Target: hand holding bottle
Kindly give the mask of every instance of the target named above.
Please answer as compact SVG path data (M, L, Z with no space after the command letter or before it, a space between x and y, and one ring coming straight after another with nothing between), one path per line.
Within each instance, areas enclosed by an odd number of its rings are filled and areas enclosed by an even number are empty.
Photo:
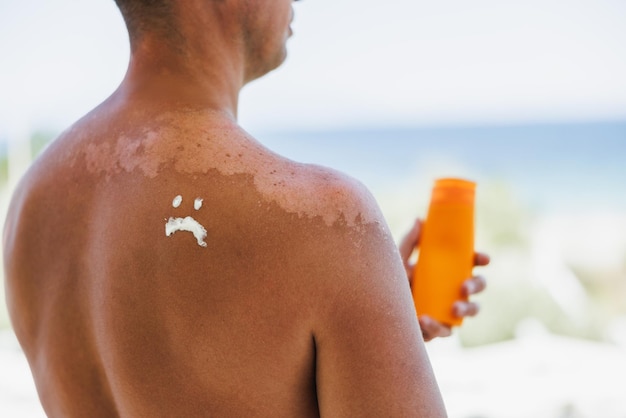
M446 308L450 313L453 318L461 319L465 317L477 315L480 307L475 303L469 301L468 297L473 294L479 293L485 289L486 285L485 279L481 276L468 277L472 274L470 273L459 282L457 278L456 295ZM422 237L423 227L423 223L419 218L415 223L413 227L401 242L399 247L400 253L412 287L419 278L414 278L415 270L415 266L410 263L411 256L419 244ZM449 336L451 332L452 321L448 318L436 319L431 315L425 314L420 314L419 319L424 337L427 341L437 337L442 337ZM473 252L473 241L469 272L472 266L484 266L489 264L489 258L486 254ZM447 279L440 277L438 279L442 280Z

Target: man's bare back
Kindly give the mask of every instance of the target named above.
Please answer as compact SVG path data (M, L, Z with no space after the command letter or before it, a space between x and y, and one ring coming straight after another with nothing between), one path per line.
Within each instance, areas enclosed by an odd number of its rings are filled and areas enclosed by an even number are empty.
M46 414L54 417L167 416L204 417L273 416L442 416L443 407L422 342L401 259L374 200L357 182L330 170L292 162L268 150L238 127L232 115L214 106L172 103L138 93L130 82L57 139L34 164L15 193L5 225L4 242L7 298L14 329L27 355Z

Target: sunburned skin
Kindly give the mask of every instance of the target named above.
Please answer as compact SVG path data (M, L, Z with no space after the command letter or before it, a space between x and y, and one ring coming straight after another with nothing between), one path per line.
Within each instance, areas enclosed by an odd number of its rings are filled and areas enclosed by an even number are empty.
M168 237L178 231L184 231L191 232L196 239L199 246L203 247L207 247L207 243L203 240L206 238L207 234L206 228L189 215L184 218L178 217L170 217L165 225L165 235ZM172 206L175 208L179 208L183 200L182 196L178 195L173 199ZM194 209L199 210L202 206L203 199L197 198L194 202Z
M339 221L351 227L357 227L374 222L378 215L376 202L372 201L363 212L363 204L359 209L341 195L343 190L337 189L336 193L315 193L317 188L321 190L331 184L353 182L352 187L364 189L359 183L329 170L321 170L310 166L304 170L302 165L275 155L243 131L234 123L222 117L216 124L216 115L207 111L190 111L174 113L165 113L150 119L150 128L124 130L111 135L112 140L98 143L88 141L84 151L84 160L88 171L95 174L103 174L108 178L124 172L128 173L137 171L149 178L156 178L167 166L180 173L196 176L215 170L224 175L249 174L253 180L254 186L267 202L274 202L288 213L297 213L299 217L313 218L321 216L329 227ZM312 199L293 192L299 190L311 189L316 198Z

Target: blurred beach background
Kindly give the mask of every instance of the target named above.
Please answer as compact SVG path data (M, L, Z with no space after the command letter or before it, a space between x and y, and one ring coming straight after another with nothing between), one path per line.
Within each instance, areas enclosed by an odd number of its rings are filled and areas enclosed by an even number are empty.
M295 5L294 37L288 42L289 58L283 67L246 88L241 98L240 123L268 147L295 160L329 166L351 175L367 185L377 199L397 240L418 216L425 216L432 182L438 177L459 176L477 181L477 250L491 254L492 265L475 271L488 277L488 290L474 298L483 306L480 316L466 321L450 338L426 344L451 418L597 418L626 418L626 186L626 3L619 0L598 0L499 2L494 0L452 1L439 4L418 0L356 1L314 0ZM0 1L0 210L3 217L16 181L41 149L75 120L106 98L122 79L129 54L124 26L112 0L33 0L29 2ZM11 331L3 294L0 297L0 417L43 417L26 362Z

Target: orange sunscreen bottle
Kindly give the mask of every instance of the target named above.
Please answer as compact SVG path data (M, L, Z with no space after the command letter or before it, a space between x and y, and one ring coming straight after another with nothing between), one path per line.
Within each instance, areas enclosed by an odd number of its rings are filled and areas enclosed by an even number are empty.
M418 315L425 314L440 322L452 326L460 326L463 320L453 315L453 305L455 301L468 299L461 292L463 281L471 277L474 264L474 212L475 182L452 178L437 179L433 189L427 216L420 238L418 258L414 273L412 288L413 298Z

